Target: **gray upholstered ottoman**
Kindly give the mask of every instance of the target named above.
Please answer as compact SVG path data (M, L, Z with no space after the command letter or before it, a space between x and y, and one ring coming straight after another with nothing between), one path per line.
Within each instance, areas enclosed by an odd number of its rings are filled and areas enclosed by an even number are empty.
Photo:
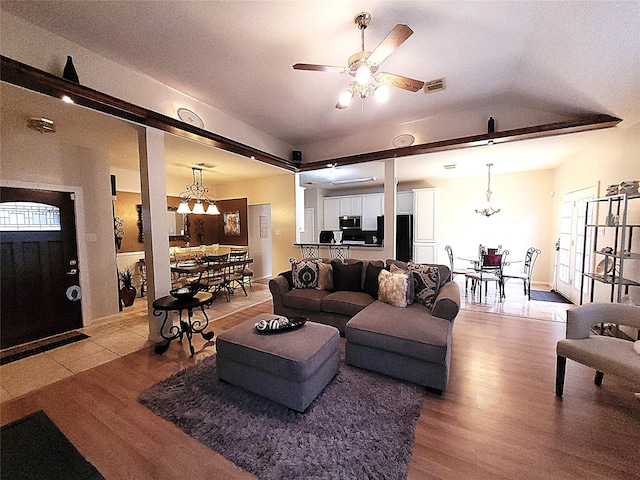
M274 318L274 314L261 314L220 334L216 339L218 377L222 380L241 387L275 401L297 411L303 412L338 372L340 362L338 345L340 332L335 327L309 322L299 329L278 333L260 334L255 331L255 323L262 319Z

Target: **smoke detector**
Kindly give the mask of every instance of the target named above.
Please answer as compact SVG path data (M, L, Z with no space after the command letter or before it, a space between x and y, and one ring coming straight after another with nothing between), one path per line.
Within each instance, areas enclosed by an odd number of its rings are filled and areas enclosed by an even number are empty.
M40 132L41 133L55 133L55 128L53 120L48 119L43 117L39 118L33 117L29 118L27 123L28 127Z

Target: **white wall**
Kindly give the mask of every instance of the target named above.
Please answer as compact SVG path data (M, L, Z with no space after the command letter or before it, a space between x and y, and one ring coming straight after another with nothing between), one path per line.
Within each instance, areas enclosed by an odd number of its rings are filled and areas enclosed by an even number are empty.
M4 116L0 125L0 158L0 176L3 185L21 187L28 187L59 190L69 186L82 193L82 202L76 201L76 217L78 237L79 268L83 293L83 320L86 326L99 318L115 314L118 310L118 290L115 261L116 257L111 204L111 190L108 158L100 151L75 146L64 141L64 134L41 134L26 127L26 119L18 116ZM87 241L85 234L95 234L97 241Z
M553 229L553 238L559 238L559 212L561 195L597 184L600 184L600 197L605 194L607 186L629 180L640 180L640 123L629 128L614 128L591 133L593 141L588 148L583 149L556 169L553 188L556 192L553 213L554 219L551 225ZM625 261L624 277L640 282L640 261ZM631 201L628 223L640 224L640 199ZM596 283L595 294L595 301L608 302L610 297L610 287ZM630 292L631 299L636 305L640 305L640 287L631 287ZM640 232L635 228L632 248L633 252L640 252Z

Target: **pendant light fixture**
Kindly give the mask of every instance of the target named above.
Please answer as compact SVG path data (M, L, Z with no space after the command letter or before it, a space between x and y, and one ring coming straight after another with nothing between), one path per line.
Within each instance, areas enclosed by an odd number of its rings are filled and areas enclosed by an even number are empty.
M203 179L202 168L192 167L193 184L186 186L186 190L179 195L181 202L176 213L187 214L201 214L218 215L220 213L215 203L214 197L208 193L209 189L203 186ZM196 200L192 210L189 206L189 202ZM205 211L203 203L207 203L209 208Z
M475 212L485 216L489 217L496 213L500 212L501 208L495 209L491 206L490 200L491 196L490 183L490 169L493 163L487 164L488 170L488 185L486 195L486 205L482 210L475 209Z

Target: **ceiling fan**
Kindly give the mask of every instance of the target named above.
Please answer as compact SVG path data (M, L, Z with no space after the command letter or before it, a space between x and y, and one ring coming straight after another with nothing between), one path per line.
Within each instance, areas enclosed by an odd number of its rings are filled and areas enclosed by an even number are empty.
M362 99L366 98L377 90L379 86L371 81L415 92L423 88L425 82L395 74L378 71L380 64L414 33L407 25L397 24L378 46L371 52L365 51L364 40L364 32L371 20L371 15L363 11L354 17L354 22L361 32L361 51L354 54L349 58L347 67L321 65L300 63L293 65L293 69L337 73L347 73L355 78L340 96L336 108L343 109L348 107L353 97L357 95Z

